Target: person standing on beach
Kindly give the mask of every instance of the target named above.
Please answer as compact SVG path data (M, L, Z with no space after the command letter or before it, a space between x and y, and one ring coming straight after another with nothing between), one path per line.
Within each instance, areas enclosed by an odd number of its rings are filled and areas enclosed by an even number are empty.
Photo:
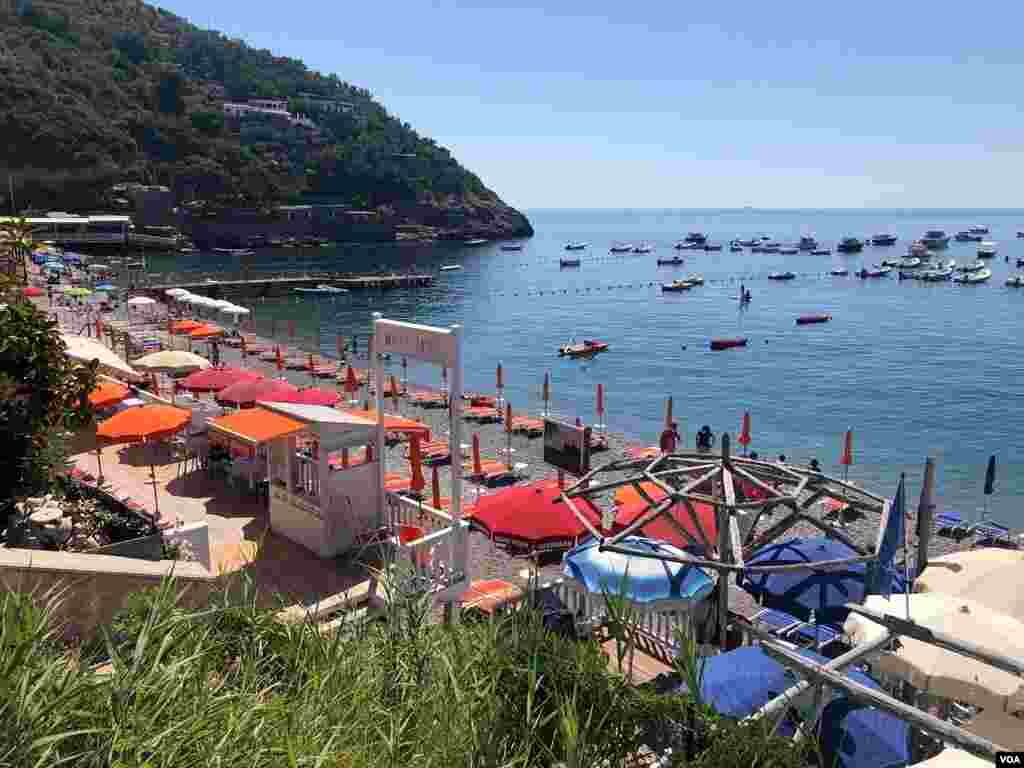
M675 452L678 444L680 440L680 436L678 432L678 426L676 422L672 422L670 426L665 429L662 433L659 440L659 448L662 453L670 454Z

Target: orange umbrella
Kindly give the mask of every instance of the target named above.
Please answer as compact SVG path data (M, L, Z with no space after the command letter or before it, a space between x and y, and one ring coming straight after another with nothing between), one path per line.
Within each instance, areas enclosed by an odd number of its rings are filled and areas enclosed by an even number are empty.
M671 427L673 420L673 399L670 395L667 400L665 416L665 426L667 429Z
M549 373L545 371L542 396L545 404L544 409L545 415L548 415L550 395L550 386Z
M129 388L121 384L113 382L102 382L88 396L89 404L95 409L102 409L107 408L121 402L128 397L130 392Z
M620 487L615 493L616 513L614 522L616 529L621 530L649 510L647 503L633 485ZM646 535L652 538L664 539L675 545L685 549L693 544L668 521L663 514L643 527L637 535ZM717 524L714 507L697 501L693 506L701 527L708 538L713 547L717 540ZM701 538L683 503L675 503L668 512L680 526L700 542ZM652 483L646 482L641 484L645 492L657 503L666 498L666 493Z
M749 412L745 412L743 417L741 433L738 438L738 442L744 447L744 453L746 453L747 448L751 441L751 420Z
M419 435L410 435L410 453L409 458L411 466L411 476L410 487L412 491L419 492L425 487L425 482L422 470L422 459L420 447Z
M432 467L432 497L433 507L438 510L442 509L439 475L438 471L438 467L435 463Z
M170 328L170 332L176 334L186 334L197 328L202 326L204 324L191 320L180 320L172 324Z
M479 434L474 433L472 437L472 449L473 471L474 476L479 476L483 474L480 452Z
M853 434L852 429L848 429L845 435L844 446L840 462L845 467L844 474L844 480L848 474L849 468L853 463Z
M97 429L97 437L112 442L139 442L167 437L184 428L191 420L191 411L165 405L153 404L125 410L100 423Z
M202 325L188 332L189 338L207 338L220 335L224 332L222 329L216 326L210 325Z
M355 371L350 363L347 370L344 386L345 391L351 395L358 391L358 380L356 376Z

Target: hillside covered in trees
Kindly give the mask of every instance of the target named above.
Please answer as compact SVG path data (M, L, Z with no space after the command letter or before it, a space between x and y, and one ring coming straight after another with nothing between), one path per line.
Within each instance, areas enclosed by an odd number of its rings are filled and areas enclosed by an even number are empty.
M415 224L416 211L456 210L470 223L479 216L507 234L530 234L528 221L504 203L445 149L386 111L367 90L306 68L303 63L194 26L168 11L134 0L7 0L0 11L0 122L5 140L0 144L1 164L12 176L17 207L76 209L103 207L108 189L119 181L167 185L181 202L200 200L221 205L270 205L314 196L391 213L404 210ZM287 102L290 112L306 113L304 126L264 118L261 114L238 121L225 119L223 103L275 98ZM310 107L324 99L345 105L344 111L322 111Z

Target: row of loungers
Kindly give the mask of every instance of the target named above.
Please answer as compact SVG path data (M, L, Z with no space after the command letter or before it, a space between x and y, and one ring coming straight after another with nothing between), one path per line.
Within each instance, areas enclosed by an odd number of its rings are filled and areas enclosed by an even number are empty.
M1012 537L1009 527L994 521L984 521L970 525L964 521L960 514L953 512L946 512L936 515L935 520L936 533L940 535L946 535L959 540L974 535L978 546L989 546L1009 548L1019 548L1020 542Z
M831 650L845 642L842 626L828 624L812 624L783 611L775 609L762 609L751 618L752 623L773 636L820 653Z

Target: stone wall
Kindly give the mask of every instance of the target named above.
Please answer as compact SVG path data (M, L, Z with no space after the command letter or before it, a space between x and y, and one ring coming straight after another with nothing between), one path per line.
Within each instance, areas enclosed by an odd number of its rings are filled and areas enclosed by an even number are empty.
M55 552L18 549L0 549L0 589L43 595L52 590L63 590L63 597L56 611L56 618L63 628L65 639L71 641L93 635L99 626L107 625L133 593L159 586L163 579L172 574L183 593L181 600L185 605L198 608L206 603L217 582L213 574L198 562L150 561L106 555Z

